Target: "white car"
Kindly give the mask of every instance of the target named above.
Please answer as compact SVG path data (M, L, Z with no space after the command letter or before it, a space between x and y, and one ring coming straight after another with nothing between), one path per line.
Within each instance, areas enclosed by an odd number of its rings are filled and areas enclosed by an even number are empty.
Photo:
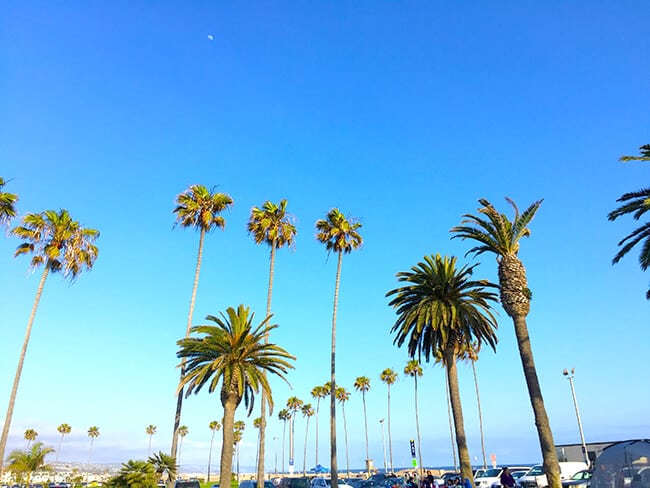
M512 468L510 472L515 482L515 486L519 486L519 479L525 475L527 474L530 469L531 468L521 469ZM500 479L491 484L491 488L502 488L501 484Z
M331 488L331 478L317 477L312 479L311 484L312 488ZM338 481L338 487L343 488L353 488L352 486L345 483L340 479Z
M548 485L548 481L544 472L543 465L537 465L532 467L527 474L520 478L519 485L523 488L542 488ZM565 480L570 478L579 471L588 469L588 465L583 462L559 462L561 480Z
M500 467L495 468L479 469L474 476L476 488L492 488L493 483L497 483L500 487L500 477L504 468ZM519 466L508 466L511 472L524 470L528 471L531 467Z

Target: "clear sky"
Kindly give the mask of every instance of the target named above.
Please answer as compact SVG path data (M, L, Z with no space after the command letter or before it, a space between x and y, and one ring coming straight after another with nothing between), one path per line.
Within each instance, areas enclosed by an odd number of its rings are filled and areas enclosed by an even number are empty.
M293 388L273 382L276 409L269 430L267 469L274 469L274 436L283 437L276 413L292 394L308 401L310 389L328 380L331 316L336 262L315 239L314 223L334 206L362 221L363 248L343 260L338 321L338 382L350 390L357 375L372 378L367 400L372 459L383 466L380 419L386 416L386 390L378 375L387 366L402 372L407 356L393 346L389 330L395 319L384 293L398 285L394 276L433 252L463 257L471 244L449 239L449 230L484 197L508 213L505 195L524 206L545 198L520 251L534 295L528 323L548 414L557 444L580 442L565 367L576 367L575 385L587 442L649 437L647 375L649 304L644 298L650 276L639 269L636 251L612 267L617 241L639 225L626 218L611 224L606 218L621 194L648 186L649 165L616 161L650 141L649 3L645 1L504 2L346 1L239 2L219 1L3 2L0 8L0 175L9 181L6 189L20 195L19 213L65 208L84 225L101 230L97 265L71 286L55 275L48 278L36 318L18 394L8 449L24 447L24 429L34 428L42 441L57 447L57 426L65 421L73 427L61 450L60 460L87 461L89 425L100 427L92 458L99 462L122 462L147 456L147 424L158 426L151 450L169 451L177 380L176 340L184 335L198 242L197 232L173 227L175 196L195 182L229 193L236 203L225 215L226 229L207 236L194 322L243 302L263 318L268 278L268 247L255 245L244 229L251 207L286 197L299 229L295 249L278 252L273 302L276 342L298 357L289 379ZM511 322L499 306L498 353L485 350L477 363L487 448L502 463L538 462L541 456ZM40 272L30 273L28 257L12 258L18 240L0 235L1 298L0 407L4 413ZM443 375L440 366L426 365L420 384L420 417L425 465L452 464ZM218 396L202 392L186 400L182 422L189 428L179 459L186 468L206 466L210 421L223 415ZM415 437L412 381L401 376L393 391L392 435L395 466L410 464L408 440ZM471 367L459 367L460 383L471 459L481 463L477 410ZM347 406L351 466L361 467L365 456L361 396L354 393ZM256 435L250 417L241 446L241 466L254 465ZM475 276L497 280L495 258L483 255ZM329 466L326 415L320 415L320 462ZM296 422L296 468L302 469L304 420ZM345 468L342 419L339 413L339 468ZM307 468L315 465L312 422Z

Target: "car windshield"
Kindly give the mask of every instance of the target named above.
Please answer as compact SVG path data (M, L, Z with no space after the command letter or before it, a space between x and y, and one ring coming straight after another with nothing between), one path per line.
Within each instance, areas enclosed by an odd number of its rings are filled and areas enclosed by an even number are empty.
M539 476L543 474L544 474L543 467L542 465L539 465L532 467L530 471L527 474L527 476Z
M489 469L485 470L481 473L480 473L475 477L479 478L496 477L497 477L501 471L501 469L496 468L498 469Z
M515 480L523 476L527 473L527 470L518 470L520 471L515 471L511 472L511 474Z

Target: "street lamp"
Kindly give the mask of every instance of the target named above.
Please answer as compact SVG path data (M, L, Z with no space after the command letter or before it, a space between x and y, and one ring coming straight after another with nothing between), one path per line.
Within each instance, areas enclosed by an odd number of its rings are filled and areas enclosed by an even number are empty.
M590 465L587 449L583 432L581 420L577 401L574 386L573 381L575 374L575 369L573 366L570 371L566 367L563 371L563 375L569 380L578 424L582 445L583 454L585 458L585 462Z
M273 438L275 450L275 468L274 470L276 475L278 472L278 463L277 444L278 438L279 437L275 436Z
M383 418L379 420L380 426L381 424L382 436L383 453L384 465L384 472L386 475L387 471L387 465L386 448L384 432L384 420Z

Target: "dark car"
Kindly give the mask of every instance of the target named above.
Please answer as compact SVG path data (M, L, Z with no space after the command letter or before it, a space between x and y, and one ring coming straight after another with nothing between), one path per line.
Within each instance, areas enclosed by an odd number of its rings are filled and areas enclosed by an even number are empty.
M255 480L244 480L239 483L239 488L257 488L257 481ZM264 483L264 488L276 488L270 480L265 480Z
M591 470L581 470L576 473L570 478L566 480L562 480L562 484L563 488L589 488L592 474Z
M174 488L201 488L199 482L195 480L176 480L174 484Z
M297 477L293 478L287 477L280 480L279 488L311 488L311 483L309 477Z

